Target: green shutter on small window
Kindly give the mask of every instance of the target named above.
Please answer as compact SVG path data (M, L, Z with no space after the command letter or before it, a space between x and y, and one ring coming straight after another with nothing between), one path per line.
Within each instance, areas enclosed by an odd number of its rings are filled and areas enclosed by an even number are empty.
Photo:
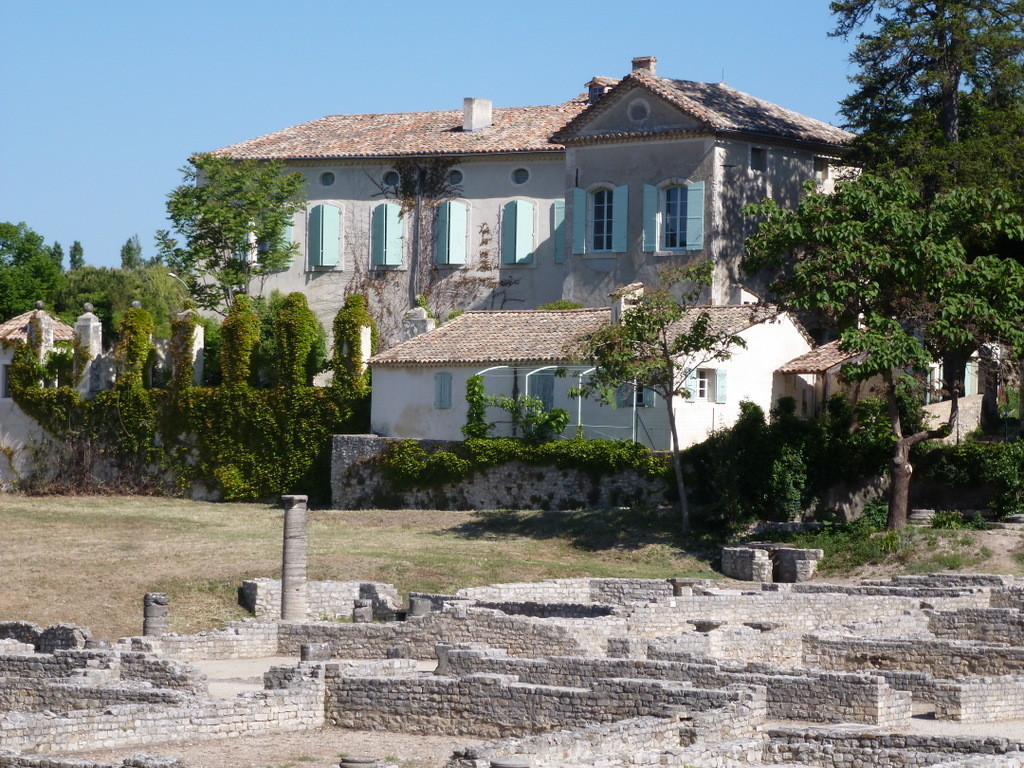
M435 224L435 263L442 265L448 264L449 236L449 203L447 202L442 204L438 207Z
M654 407L655 403L655 395L654 391L647 387L644 387L642 391L643 405L646 408Z
M612 238L612 252L621 253L627 251L628 217L628 186L624 185L615 188L612 193L612 211L613 215Z
M697 182L688 186L686 191L687 197L687 215L686 250L701 250L704 246L704 201L705 187L704 182Z
M399 266L403 263L402 252L402 239L403 231L399 205L394 203L385 203L385 212L386 229L385 238L385 266Z
M469 209L466 203L459 201L450 201L446 204L448 211L447 234L447 263L451 265L464 265L467 261L467 245Z
M340 229L340 212L336 207L327 205L317 205L309 213L309 240L308 244L309 266L314 267L333 267L338 265Z
M716 371L715 380L716 382L715 397L714 403L722 404L726 402L727 394L727 374L725 370L720 369Z
M573 188L573 202L572 253L578 255L586 253L588 195L585 189Z
M687 372L684 383L684 387L687 391L686 398L686 402L695 402L697 395L697 372L695 368Z
M435 374L435 408L442 409L450 409L452 406L451 392L452 374L448 372L439 372Z
M385 255L386 220L385 213L385 204L380 204L373 209L371 219L371 248L372 264L375 266L382 266L386 264Z
M552 206L552 218L551 227L553 243L553 257L554 263L563 263L565 250L565 202L561 200L555 200Z
M535 228L534 203L516 199L516 258L516 263L528 263L532 262L534 254Z
M660 191L658 187L645 184L643 188L643 234L642 251L647 252L653 252L657 250L658 244L658 214L660 198Z
M501 259L503 264L514 264L516 257L516 234L517 228L516 224L517 208L514 200L508 202L503 206L501 226L502 233L501 242Z

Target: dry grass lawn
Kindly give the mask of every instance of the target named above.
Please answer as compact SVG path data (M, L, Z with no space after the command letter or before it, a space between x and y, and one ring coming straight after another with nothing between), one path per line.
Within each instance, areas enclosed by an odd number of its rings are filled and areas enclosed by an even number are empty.
M43 625L66 622L89 626L95 636L113 638L141 633L143 593L154 590L170 594L172 631L187 633L216 627L247 615L236 603L236 591L245 577L279 577L283 511L258 504L214 504L154 497L30 497L0 494L0 620L28 620ZM464 586L586 575L628 577L713 576L706 560L687 556L664 531L673 528L664 518L621 510L590 513L467 512L322 510L310 512L309 576L314 579L369 580L393 583L401 591L448 592Z

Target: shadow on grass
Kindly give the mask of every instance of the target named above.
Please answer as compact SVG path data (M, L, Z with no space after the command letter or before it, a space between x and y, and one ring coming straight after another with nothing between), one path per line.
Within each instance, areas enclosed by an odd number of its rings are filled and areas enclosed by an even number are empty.
M502 538L514 536L538 539L564 539L577 548L588 552L612 549L632 550L655 544L670 546L690 554L704 556L715 552L720 545L722 536L707 525L695 524L693 532L685 536L680 533L677 513L674 509L632 508L615 508L591 510L545 511L497 510L475 512L472 520L439 533L470 539Z

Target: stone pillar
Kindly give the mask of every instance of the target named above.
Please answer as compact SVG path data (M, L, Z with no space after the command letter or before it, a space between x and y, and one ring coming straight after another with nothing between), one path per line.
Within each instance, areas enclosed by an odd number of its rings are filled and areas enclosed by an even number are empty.
M405 312L402 319L401 340L405 341L432 330L436 327L436 321L428 316L426 310L421 307L416 307Z
M94 394L100 389L98 373L98 359L102 352L102 326L100 320L93 312L93 304L86 302L83 307L84 313L77 318L74 325L75 341L76 348L88 353L88 360L76 360L76 368L74 372L77 384L77 389L82 397L88 397Z
M44 310L45 304L38 300L35 304L36 309L33 313L33 320L28 327L27 336L30 342L37 346L40 361L44 360L47 353L54 349L54 329L53 318ZM38 324L34 321L38 320Z
M282 571L281 618L286 621L305 621L307 613L307 505L308 497L304 495L287 495L281 497L285 508Z
M157 636L169 633L169 625L167 620L169 599L165 593L145 593L143 600L144 613L143 636Z

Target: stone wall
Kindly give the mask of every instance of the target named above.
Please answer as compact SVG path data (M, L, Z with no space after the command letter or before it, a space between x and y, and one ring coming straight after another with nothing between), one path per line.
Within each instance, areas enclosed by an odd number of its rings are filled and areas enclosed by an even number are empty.
M1007 675L1024 675L1024 647L994 645L938 639L918 638L903 640L868 639L809 635L804 637L804 661L806 665L832 670L851 671L872 669L923 672L942 679L951 680L972 676L1000 677Z
M246 733L263 733L320 727L324 722L324 690L322 670L318 667L308 670L301 680L294 681L287 689L243 693L231 700L204 700L186 696L178 706L154 706L150 704L124 703L93 709L76 709L58 713L17 712L15 716L0 718L0 744L11 750L30 750L40 754L55 754L75 750L131 746L157 742L169 742L198 739L231 737Z
M598 508L628 504L657 504L666 501L666 485L663 480L639 475L630 471L596 477L580 470L537 466L514 462L476 472L466 480L418 490L399 490L387 483L376 465L375 457L387 447L388 439L370 435L334 435L332 451L331 484L332 507L343 509L385 508L390 509L559 509ZM455 443L423 440L417 441L429 451L450 446Z
M943 637L993 643L1004 643L1016 646L1024 646L1024 614L1014 609L967 609L956 611L928 612L928 630L938 637Z
M493 649L462 648L438 646L439 673L461 676L481 673L514 676L524 683L558 686L590 687L596 680L612 678L651 679L681 681L703 688L722 688L733 685L762 686L766 689L767 717L779 719L798 719L821 722L858 722L890 727L904 726L911 715L911 696L909 692L893 690L881 677L864 674L823 673L807 670L790 670L773 665L731 664L708 661L694 663L629 659L593 659L568 657L541 659L516 659Z
M828 768L848 768L855 765L880 766L887 768L935 768L944 762L964 766L963 759L979 756L1005 757L1009 762L991 761L980 763L988 768L1019 766L1024 758L1024 743L998 738L950 738L806 728L802 729L772 729L768 731L769 740L764 763L771 764L797 763Z
M52 653L57 649L83 648L91 635L87 628L65 623L49 626L44 628L30 622L7 621L0 623L0 639L13 639L23 643L31 644L37 651L44 653Z
M229 622L227 628L190 635L162 635L158 637L135 637L119 641L119 645L138 651L159 653L185 661L216 659L253 658L276 655L278 651L278 637L279 625L275 622L249 621Z
M397 590L390 584L354 581L307 581L307 618L314 620L329 620L341 618L351 618L356 601L360 599L370 599L380 606L376 613L394 612L400 602ZM240 603L258 619L270 621L280 619L281 597L281 581L277 579L259 578L243 581L240 593Z
M326 664L326 716L328 723L340 727L420 733L468 734L484 738L543 732L590 723L610 724L623 719L648 716L670 716L676 707L704 712L734 701L759 699L763 702L764 693L737 687L726 690L701 689L678 682L658 680L615 679L595 680L589 688L538 685L519 682L515 676L479 674L459 678L439 676L374 678L350 675L331 663Z

